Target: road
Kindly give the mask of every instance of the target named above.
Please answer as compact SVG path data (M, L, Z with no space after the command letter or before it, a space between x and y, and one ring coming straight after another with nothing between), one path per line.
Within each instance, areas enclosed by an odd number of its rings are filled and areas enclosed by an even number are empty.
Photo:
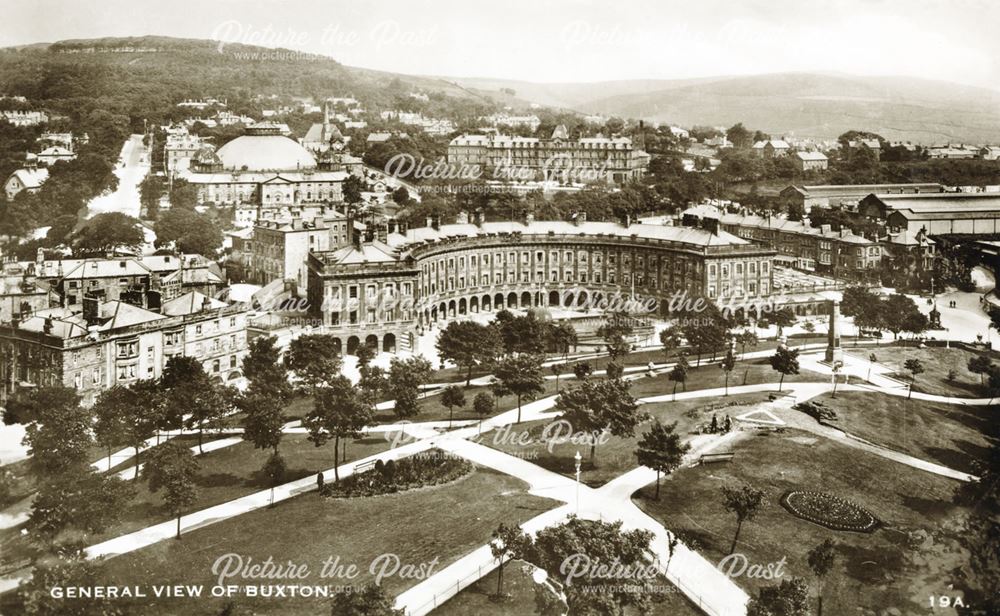
M150 170L150 151L143 143L143 137L140 133L131 136L124 144L120 154L118 163L114 171L119 180L118 188L112 193L99 195L88 204L87 218L101 213L118 212L138 218L140 214L139 183L143 180Z

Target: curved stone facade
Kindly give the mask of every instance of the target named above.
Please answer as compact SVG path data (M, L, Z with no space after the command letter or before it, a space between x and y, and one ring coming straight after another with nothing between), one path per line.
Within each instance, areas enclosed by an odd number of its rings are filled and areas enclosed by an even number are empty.
M385 337L391 334L395 342L436 322L468 314L510 308L559 305L600 310L599 301L630 297L668 299L681 291L688 297L741 297L749 299L765 297L772 291L772 251L727 235L713 245L713 239L677 231L688 242L629 233L636 227L616 227L621 231L596 233L594 228L575 228L570 224L547 228L545 223L529 223L516 230L517 223L504 223L508 232L470 225L450 225L435 231L428 240L420 232L388 237L387 243L375 242L392 259L374 262L368 256L352 260L343 250L332 253L309 253L309 304L326 332L343 338L343 348L349 351L351 336L386 349ZM592 223L604 231L610 231L607 223ZM359 246L353 250L360 255L369 247Z

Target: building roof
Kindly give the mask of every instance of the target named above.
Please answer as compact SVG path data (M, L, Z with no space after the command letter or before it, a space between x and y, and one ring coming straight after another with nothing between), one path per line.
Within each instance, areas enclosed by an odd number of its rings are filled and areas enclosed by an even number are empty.
M783 140L773 140L765 140L756 142L752 147L755 149L763 149L767 144L771 144L772 147L776 149L786 149L790 148L789 144Z
M825 155L820 152L804 151L799 151L794 154L801 160L806 161L826 161L829 159Z
M14 171L10 177L16 177L25 188L30 189L38 188L48 179L49 173L47 168L34 168L32 169L25 168Z
M388 244L401 250L413 244L450 238L471 237L517 233L524 235L546 235L550 234L596 236L600 235L669 241L693 245L691 247L749 245L746 241L726 232L712 233L704 229L650 224L633 224L627 227L614 222L583 222L578 225L567 221L533 221L529 223L519 222L485 222L481 227L474 224L461 224L441 225L439 229L428 227L409 229L403 234L389 234Z
M1000 193L927 193L906 195L894 194L876 194L875 197L885 205L887 209L899 211L908 210L917 213L925 213L957 214L962 212L975 213L986 213L995 212L1000 213Z
M315 168L316 162L312 154L301 145L293 140L280 134L247 134L236 138L222 146L216 153L225 169L256 171L291 171Z
M844 196L864 196L875 193L900 193L904 191L943 192L946 187L937 183L898 183L894 184L858 184L836 185L814 185L790 186L784 190L793 189L809 197Z
M164 302L161 308L162 315L175 316L194 314L206 310L216 309L226 307L226 303L216 299L211 298L201 293L195 291L191 291L173 299Z
M348 246L324 254L324 259L327 263L344 265L368 263L382 263L398 261L398 257L392 247L379 241L364 243L360 247Z
M765 229L785 233L790 233L817 237L849 243L860 244L871 244L871 241L850 231L842 232L813 227L803 221L792 221L782 217L722 213L718 220L724 225ZM695 210L694 207L684 211L684 215L693 215L701 217L711 217L711 210Z
M291 183L314 182L344 182L350 173L339 171L265 171L200 173L188 170L183 176L189 183L205 184L251 183L256 184L283 180Z

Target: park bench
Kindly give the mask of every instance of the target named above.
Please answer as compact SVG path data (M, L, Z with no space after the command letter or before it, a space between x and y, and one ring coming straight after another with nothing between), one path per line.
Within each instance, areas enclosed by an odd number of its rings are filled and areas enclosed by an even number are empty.
M354 473L357 474L366 472L374 468L377 460L370 460L370 461L359 463L354 466Z
M699 464L703 464L717 462L727 462L732 460L734 456L734 452L721 452L719 453L710 453L702 454L699 458Z

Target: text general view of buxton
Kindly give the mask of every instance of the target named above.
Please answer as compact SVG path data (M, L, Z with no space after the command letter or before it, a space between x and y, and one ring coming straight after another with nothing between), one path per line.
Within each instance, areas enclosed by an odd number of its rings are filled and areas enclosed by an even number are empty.
M1000 90L1000 4L987 0L766 0L507 0L174 0L0 1L0 616L1000 616Z

